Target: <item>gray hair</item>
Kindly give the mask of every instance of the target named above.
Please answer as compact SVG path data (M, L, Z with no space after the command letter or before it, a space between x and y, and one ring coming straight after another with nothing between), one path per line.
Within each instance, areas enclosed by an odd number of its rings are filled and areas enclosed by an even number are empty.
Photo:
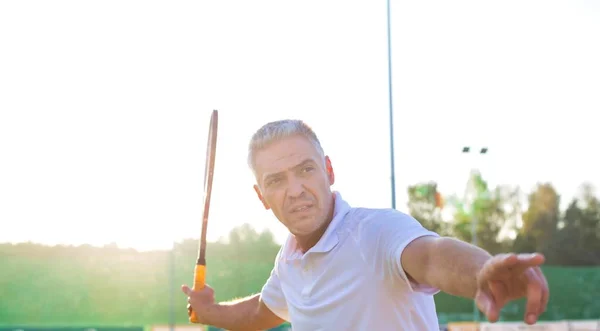
M314 146L320 155L324 164L325 161L325 153L317 136L310 126L301 120L286 119L277 121L270 122L264 125L254 133L250 141L248 149L248 165L254 173L254 159L256 152L281 139L296 135L301 135L307 138Z

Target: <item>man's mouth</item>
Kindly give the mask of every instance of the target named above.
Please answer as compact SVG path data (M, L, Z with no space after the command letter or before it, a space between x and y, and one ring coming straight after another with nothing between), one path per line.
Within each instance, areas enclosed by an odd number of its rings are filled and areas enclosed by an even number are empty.
M292 209L292 211L293 213L307 211L310 207L311 209L312 205L302 205L304 206L300 206Z

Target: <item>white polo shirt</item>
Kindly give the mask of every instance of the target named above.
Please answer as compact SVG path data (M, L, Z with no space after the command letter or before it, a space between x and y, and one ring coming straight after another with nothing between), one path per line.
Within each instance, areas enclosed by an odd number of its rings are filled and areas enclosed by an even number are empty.
M294 331L372 330L437 331L439 327L433 296L439 289L420 286L409 281L402 267L400 258L404 248L413 240L422 236L438 236L424 228L412 217L393 209L352 208L344 201L339 193L335 192L336 196L333 220L319 242L303 255L296 247L296 240L290 235L278 253L270 276L261 292L262 301L276 314L291 323Z

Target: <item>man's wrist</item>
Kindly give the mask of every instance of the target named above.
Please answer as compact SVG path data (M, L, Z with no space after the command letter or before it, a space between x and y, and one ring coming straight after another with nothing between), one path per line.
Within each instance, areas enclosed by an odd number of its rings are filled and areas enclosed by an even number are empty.
M216 303L208 307L207 306L206 324L223 329L229 330L233 329L240 330L245 330L251 327L255 322L256 316L252 302L247 299L239 299L235 300Z
M492 257L488 252L482 249L477 248L481 250L482 254L478 254L474 259L474 273L473 277L474 281L474 287L473 292L471 296L474 299L476 295L480 288L480 276L482 271L486 264Z
M217 302L213 304L202 307L202 311L199 311L198 314L203 317L202 320L202 324L210 325L217 327L221 327L220 324L222 324L222 318L219 317L223 315L223 306Z

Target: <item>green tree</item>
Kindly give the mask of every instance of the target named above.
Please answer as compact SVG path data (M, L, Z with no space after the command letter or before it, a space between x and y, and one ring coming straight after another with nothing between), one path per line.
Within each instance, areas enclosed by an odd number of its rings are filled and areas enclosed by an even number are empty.
M560 197L554 187L548 182L543 184L538 184L535 190L529 194L527 210L522 214L522 224L515 241L514 249L518 252L531 252L533 251L547 253L552 240L555 236L560 218Z
M437 189L437 184L433 182L421 183L408 187L408 205L409 213L426 228L441 235L445 235L449 234L448 224L443 221L441 214L442 209L439 203L440 194Z
M223 284L228 284L227 293L234 293L235 297L245 296L259 290L266 279L274 263L274 259L279 247L275 242L272 234L268 229L260 233L247 222L231 230L229 234L229 243L224 246L225 252L222 257L224 265L227 265L228 274L223 276Z
M507 229L507 225L513 223L520 210L518 188L513 188L506 186L498 186L492 190L479 172L473 172L467 185L467 193L464 198L453 198L448 200L453 202L455 210L452 226L452 235L467 242L472 242L473 225L475 224L475 229L477 245L493 254L504 252L511 246L512 242L510 238L504 235Z
M550 263L557 265L582 266L587 265L600 265L600 202L594 194L593 187L588 184L584 184L581 189L579 196L573 199L566 210L563 218L560 222L550 245L545 253Z

